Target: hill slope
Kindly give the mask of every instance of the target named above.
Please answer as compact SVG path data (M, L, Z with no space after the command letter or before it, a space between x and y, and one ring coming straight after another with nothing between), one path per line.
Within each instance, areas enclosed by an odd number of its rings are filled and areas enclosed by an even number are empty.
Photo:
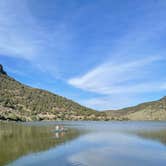
M7 120L5 119L12 120L30 121L33 120L92 120L105 119L105 113L98 112L94 110L84 107L70 100L55 94L48 92L48 91L32 88L28 86L24 85L12 78L8 76L6 72L3 69L2 65L0 65L0 119Z
M42 120L166 120L166 96L157 101L149 102L137 105L138 106L130 107L114 111L108 111L100 112L84 107L73 101L47 91L30 87L23 84L8 76L4 70L2 65L0 65L0 120L19 120L23 121Z
M162 99L155 101L144 103L138 105L133 107L130 107L122 109L115 111L106 111L107 115L111 118L122 120L126 119L131 120L166 120L166 97L163 97Z

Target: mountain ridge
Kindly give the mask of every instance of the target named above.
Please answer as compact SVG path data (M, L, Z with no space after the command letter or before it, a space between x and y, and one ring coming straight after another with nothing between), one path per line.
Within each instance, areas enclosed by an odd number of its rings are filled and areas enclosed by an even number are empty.
M155 101L151 101L138 104L138 105L125 108L120 109L115 111L116 110L111 110L103 111L110 117L114 117L114 119L118 119L135 120L166 120L166 96L165 96L160 99Z
M7 75L7 73L3 70L3 66L1 64L0 77L0 119L5 120L27 121L42 120L104 120L106 117L105 113L95 111L95 110L85 107L71 100L48 91L30 87L19 82Z
M135 106L125 108L117 110L109 110L100 112L86 107L79 104L71 100L59 95L53 93L46 90L35 88L25 85L11 77L4 71L3 67L0 63L0 120L28 121L49 120L166 120L166 96L156 101L152 101L139 104Z

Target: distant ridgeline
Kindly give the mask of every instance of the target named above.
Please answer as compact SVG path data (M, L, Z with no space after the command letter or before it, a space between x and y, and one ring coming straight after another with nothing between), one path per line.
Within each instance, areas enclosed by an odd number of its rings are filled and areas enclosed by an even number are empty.
M159 100L150 102L143 103L136 106L126 108L115 111L105 111L108 117L112 117L112 118L116 119L136 120L161 120L165 121L166 119L166 97L164 97Z
M85 107L73 101L63 97L44 90L29 87L19 82L7 75L7 74L4 70L2 65L0 65L0 120L28 121L49 120L166 120L166 97L163 98L157 101L145 103L141 104L137 106L114 111L107 111L99 112L95 110Z
M32 88L23 84L19 82L7 75L7 74L4 70L2 65L0 65L0 119L3 120L27 121L42 120L104 120L106 119L106 115L104 112L100 112L84 107L73 101L60 96L41 89Z

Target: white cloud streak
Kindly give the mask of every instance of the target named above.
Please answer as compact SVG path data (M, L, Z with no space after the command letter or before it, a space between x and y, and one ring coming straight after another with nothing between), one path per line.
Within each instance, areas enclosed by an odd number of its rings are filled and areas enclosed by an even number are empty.
M160 63L166 61L165 57L157 56L150 56L152 57L147 57L143 59L138 59L133 61L123 62L117 63L119 62L109 62L101 65L92 70L85 74L85 75L68 80L68 83L73 86L89 92L94 92L103 96L99 97L95 97L87 99L81 100L80 103L89 107L94 108L99 110L108 109L117 109L138 104L145 101L145 97L141 98L142 94L151 93L155 93L159 92L166 91L166 80L163 78L158 78L155 72L155 67L156 63Z
M119 62L113 63L109 62L99 66L80 77L73 78L68 81L69 83L70 84L78 88L89 91L94 92L101 94L106 94L108 95L122 93L140 93L144 92L157 91L165 89L165 82L160 81L152 82L146 82L142 81L144 79L149 77L156 77L151 72L146 70L147 67L153 65L154 61L156 64L156 62L165 60L165 58L158 56L152 56L150 57L138 60L128 62L118 63ZM141 80L141 81L140 83L139 80ZM128 82L131 81L130 83ZM133 83L131 82L134 81Z
M24 0L14 0L16 1L8 0L4 0L0 1L0 53L3 55L21 58L27 59L29 60L33 58L38 55L38 54L41 50L41 46L42 42L39 37L41 32L40 28L37 25L35 20L30 13L27 7L26 1Z
M62 50L66 50L70 42L68 41L71 39L71 35L67 32L66 27L64 21L57 22L57 25L55 20L50 20L55 24L51 25L46 25L47 20L42 19L37 17L36 13L33 13L30 6L31 2L27 0L1 0L0 3L0 56L6 56L11 57L18 58L22 60L26 60L30 65L35 67L42 72L46 72L51 74L56 78L60 73L58 68L59 62L62 59L61 54ZM53 3L54 7L56 7L56 3ZM51 31L49 28L47 27L51 27Z
M45 59L47 62L49 58L54 59L51 57L57 57L57 50L60 47L66 48L70 36L66 32L65 22L60 22L52 28L49 32L46 27L41 23L45 21L39 19L34 15L30 9L28 0L1 0L0 3L0 54L7 56L15 57L24 59L29 60L36 63L35 59L39 59L39 63L42 63L42 59Z

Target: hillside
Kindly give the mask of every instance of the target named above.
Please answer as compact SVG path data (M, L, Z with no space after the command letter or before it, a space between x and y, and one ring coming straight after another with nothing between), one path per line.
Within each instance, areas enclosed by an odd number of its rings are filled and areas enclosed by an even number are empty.
M22 121L45 120L166 120L166 96L159 100L140 104L136 106L126 108L114 111L116 110L100 112L94 110L83 106L73 101L63 97L44 90L33 88L25 85L17 81L11 77L7 75L7 73L3 70L3 66L0 64L0 120L9 120Z
M43 120L101 120L106 118L104 113L98 112L80 105L73 101L52 93L44 90L29 87L19 82L7 75L7 73L3 70L3 66L1 64L0 67L0 119L5 120L18 120L22 121Z
M114 119L125 120L166 120L166 97L163 97L162 99L155 101L143 103L133 107L130 107L114 111L106 111L107 115L111 118L112 117Z

